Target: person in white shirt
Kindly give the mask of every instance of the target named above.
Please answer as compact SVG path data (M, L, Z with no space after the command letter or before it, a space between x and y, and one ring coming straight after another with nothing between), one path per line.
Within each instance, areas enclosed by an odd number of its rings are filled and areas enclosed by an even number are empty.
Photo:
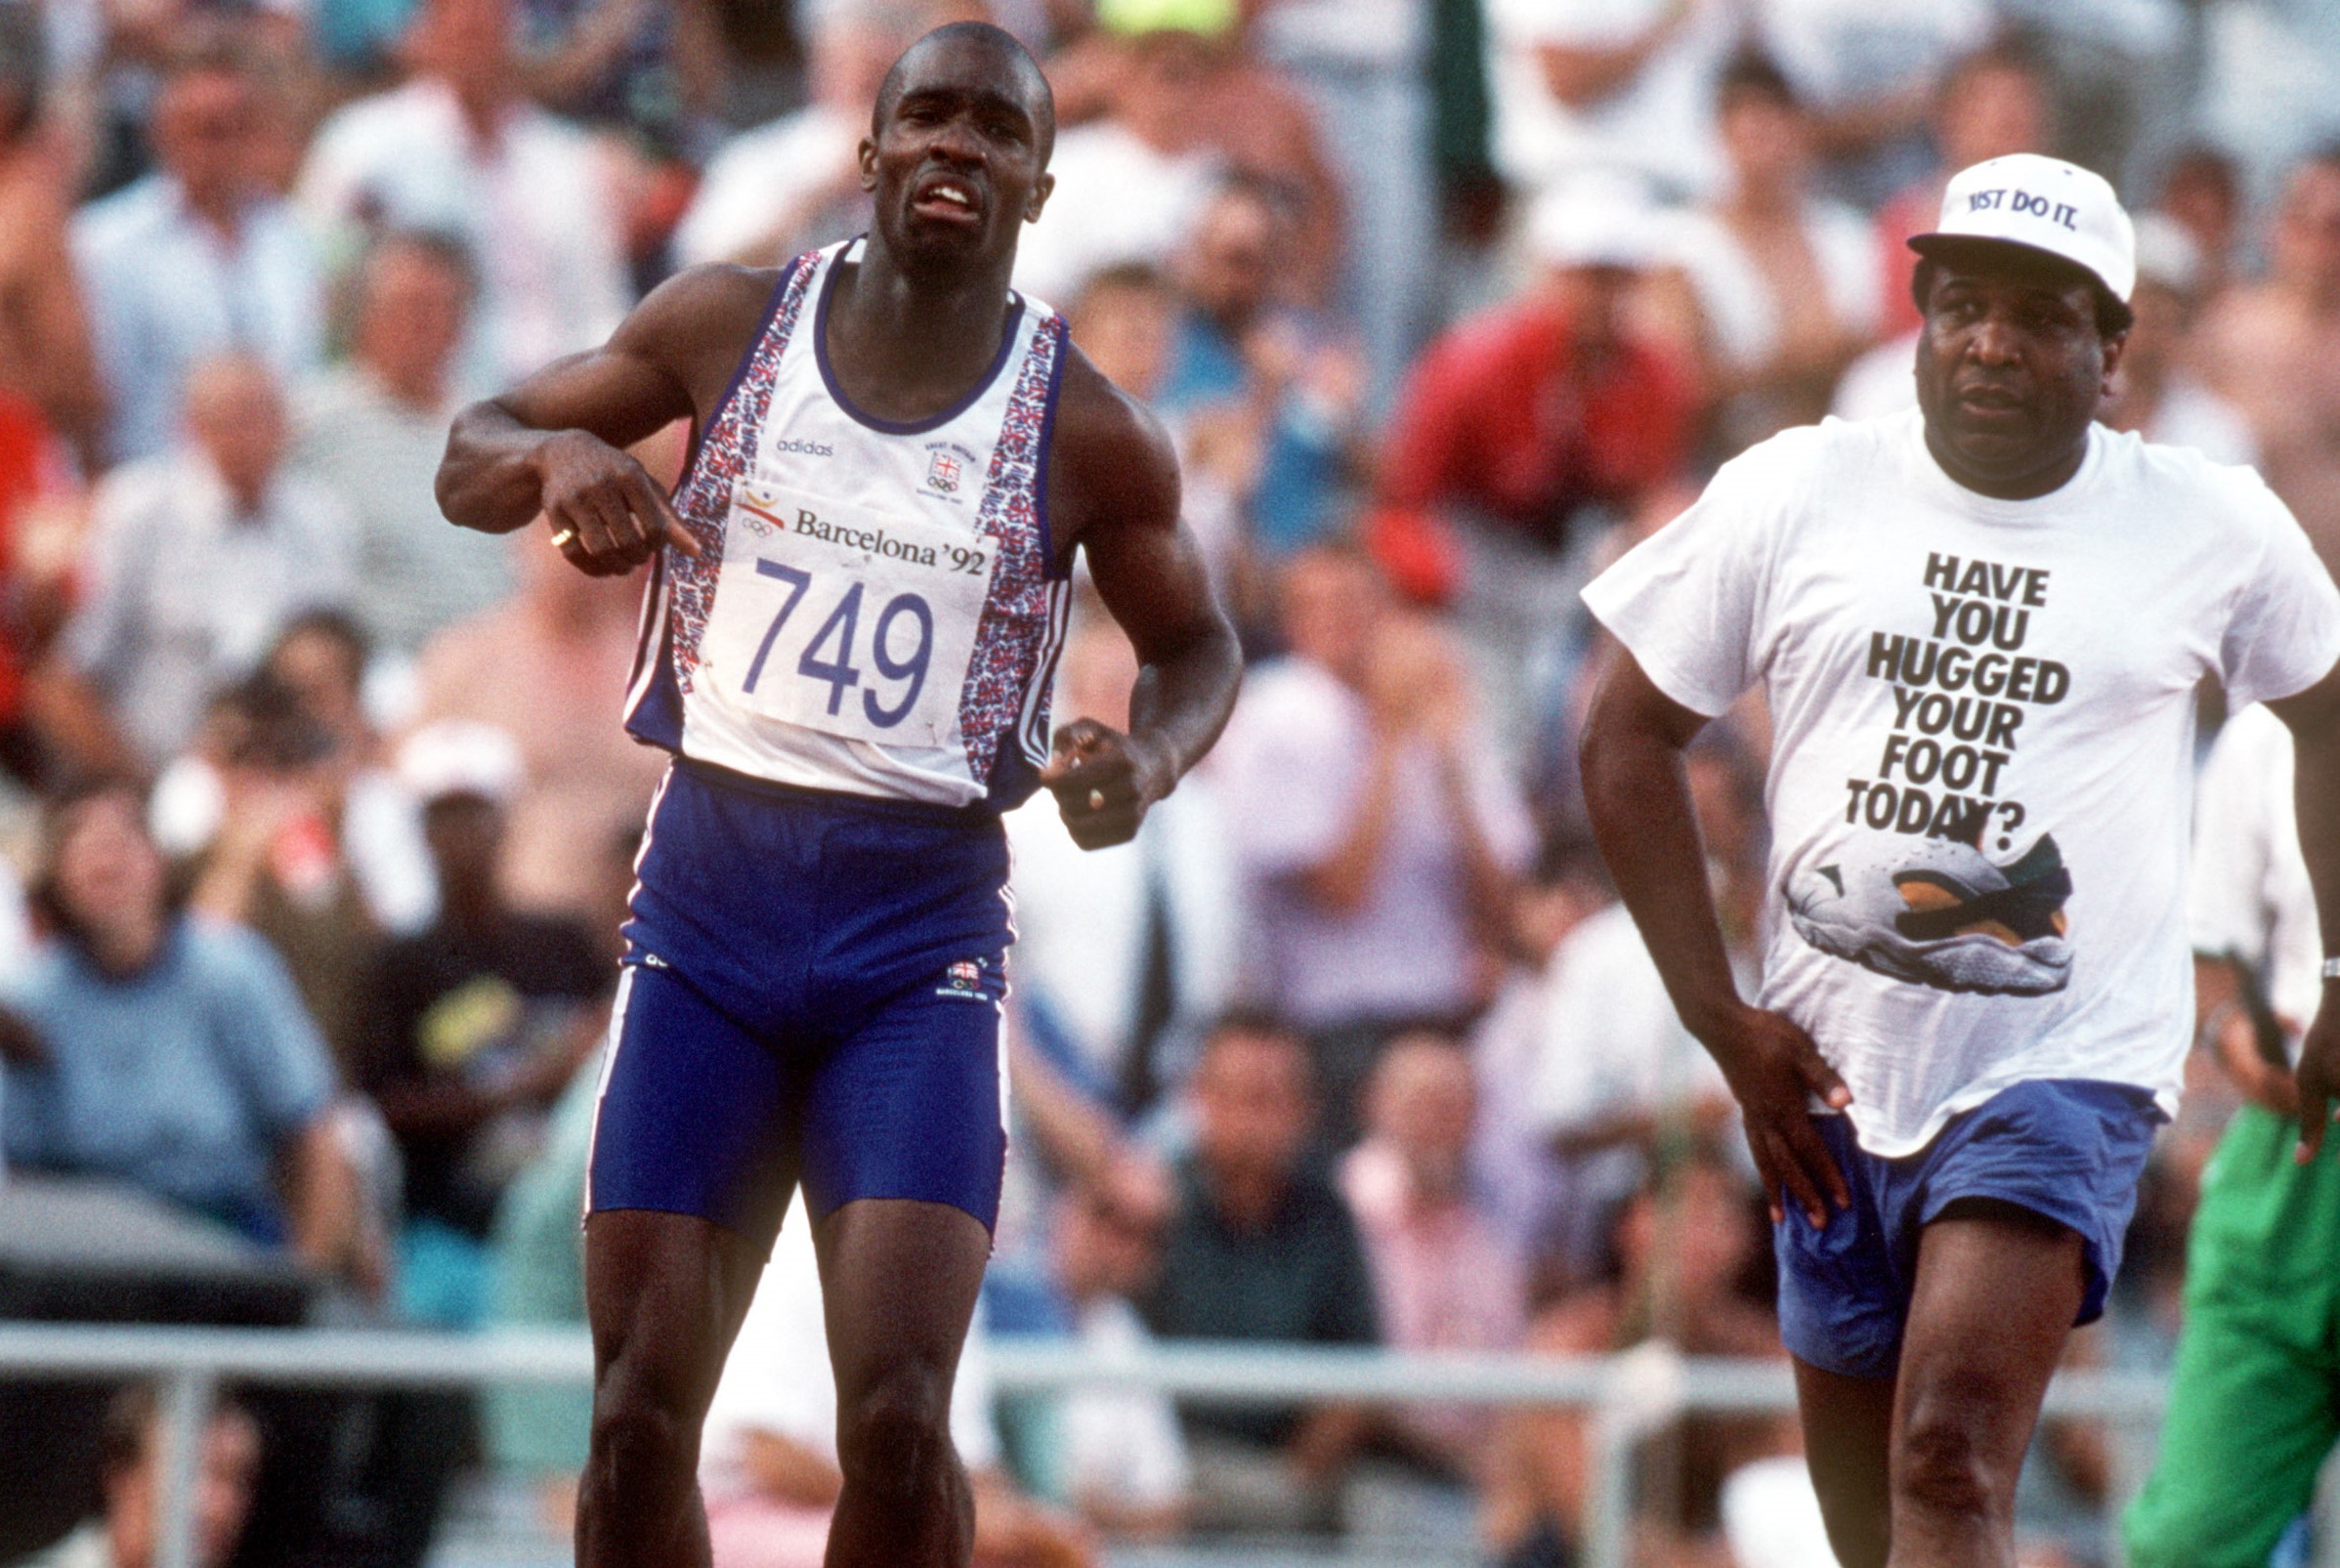
M72 223L69 244L88 308L110 415L102 445L111 462L150 457L166 451L178 434L187 380L198 361L231 352L252 356L287 381L316 367L322 356L322 282L319 258L300 220L283 201L265 192L255 176L261 110L251 65L232 34L197 28L168 66L150 123L159 171L79 211Z
M2173 1109L2190 1039L2191 965L2183 916L2196 687L2215 677L2237 705L2266 699L2296 737L2303 845L2328 931L2340 907L2340 597L2291 516L2256 477L2093 422L2130 325L2134 233L2108 184L2074 165L2023 153L1966 168L1949 183L1936 232L1918 236L1913 291L1925 314L1914 414L1791 430L1725 466L1694 508L1637 547L1586 591L1587 604L1623 646L1594 701L1582 756L1595 831L1681 1015L1731 1082L1773 1210L1782 1338L1795 1356L1808 1451L1837 1554L1849 1568L2010 1562L2015 1482L2044 1390L2073 1326L2101 1313L2154 1130ZM1771 896L1780 907L1757 1004L1742 1000L1714 914L1679 756L1699 727L1760 682L1773 719ZM2299 1072L2307 1147L2319 1144L2340 1081L2340 987L2326 984Z
M338 255L356 255L377 228L424 230L457 235L477 261L481 281L479 307L459 380L467 391L523 377L561 356L594 347L606 339L629 307L630 292L602 164L586 133L544 112L520 96L520 72L512 47L511 0L427 0L409 33L405 50L418 71L404 87L347 105L320 125L300 177L296 199Z
M352 593L349 547L355 525L339 498L307 478L279 469L287 433L281 398L265 363L231 356L198 364L187 379L187 441L161 456L117 468L97 490L87 550L85 597L62 640L63 664L77 687L93 688L135 764L151 769L187 746L213 692L255 669L286 625L304 610L344 605Z
M292 467L338 494L356 516L355 562L366 591L351 607L370 641L372 657L408 665L437 631L502 603L518 589L511 544L450 527L441 515L431 487L455 408L453 360L466 327L475 282L468 256L455 241L425 233L393 233L378 239L359 266L350 359L295 394Z

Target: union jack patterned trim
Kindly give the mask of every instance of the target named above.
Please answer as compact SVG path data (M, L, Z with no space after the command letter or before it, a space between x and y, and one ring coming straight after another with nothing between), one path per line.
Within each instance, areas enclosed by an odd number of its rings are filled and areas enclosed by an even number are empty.
M670 550L664 554L673 670L682 691L691 692L699 659L700 642L711 609L721 564L729 507L734 486L752 464L755 439L765 419L780 363L807 296L822 254L816 251L796 259L773 316L711 426L703 433L684 488L675 500L676 510L703 551L697 560Z
M960 727L972 779L988 780L1003 739L1014 737L1030 756L1030 735L1045 732L1045 694L1033 700L1032 684L1046 679L1054 642L1061 636L1063 585L1051 580L1043 529L1041 465L1057 365L1065 346L1066 330L1062 317L1049 315L1036 326L1011 395L988 475L976 530L999 540L1000 561L977 635L960 707ZM1044 748L1033 761L1045 761Z

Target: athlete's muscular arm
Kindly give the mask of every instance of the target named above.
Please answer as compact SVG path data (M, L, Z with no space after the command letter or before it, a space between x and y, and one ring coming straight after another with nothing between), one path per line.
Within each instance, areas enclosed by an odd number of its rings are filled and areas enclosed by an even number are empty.
M1579 751L1586 802L1595 839L1684 1024L1717 1060L1743 1111L1747 1135L1775 1219L1780 1215L1782 1188L1797 1199L1816 1228L1826 1224L1828 1199L1841 1208L1850 1202L1842 1175L1809 1122L1808 1095L1817 1094L1839 1110L1850 1103L1850 1093L1806 1032L1789 1018L1748 1005L1738 995L1713 901L1681 757L1706 719L1663 695L1628 652L1615 652L1595 694Z
M2340 666L2307 692L2268 704L2292 731L2295 753L2295 799L2300 842L2314 891L2324 954L2340 954ZM2319 1007L2304 1040L2296 1077L2302 1122L2301 1162L2314 1159L2320 1146L2340 1097L2340 980L2324 981Z
M1070 354L1059 401L1047 498L1059 549L1082 548L1103 602L1132 642L1141 667L1129 702L1130 730L1127 737L1086 719L1060 729L1042 780L1054 793L1074 841L1090 850L1130 840L1151 804L1167 795L1216 740L1234 703L1242 658L1234 631L1211 592L1199 548L1179 518L1179 474L1170 442L1159 423L1098 373L1075 349Z
M773 283L772 274L708 266L681 274L653 291L600 349L557 360L502 396L468 407L453 424L435 488L444 514L457 525L498 534L513 531L542 513L572 563L590 575L626 573L667 542L694 556L700 547L676 518L661 488L623 448L680 418L703 419L756 329Z

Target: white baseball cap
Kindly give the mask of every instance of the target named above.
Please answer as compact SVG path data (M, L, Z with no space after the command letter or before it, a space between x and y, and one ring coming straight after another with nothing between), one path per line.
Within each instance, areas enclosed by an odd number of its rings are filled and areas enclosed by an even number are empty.
M2064 161L2031 153L2017 153L1980 162L1955 174L1946 189L1936 230L1911 237L1909 247L1925 256L1953 242L1991 241L2046 253L2080 267L2125 304L2132 295L2137 272L2135 228L2109 184L2097 174Z
M1530 248L1545 265L1562 268L1607 268L1642 272L1663 260L1663 226L1638 186L1627 180L1586 176L1546 191L1537 197L1526 219L1526 235Z
M456 795L473 795L497 805L508 804L525 783L525 765L516 740L506 731L493 725L462 719L443 719L424 726L408 737L398 749L396 767L399 778L423 805Z

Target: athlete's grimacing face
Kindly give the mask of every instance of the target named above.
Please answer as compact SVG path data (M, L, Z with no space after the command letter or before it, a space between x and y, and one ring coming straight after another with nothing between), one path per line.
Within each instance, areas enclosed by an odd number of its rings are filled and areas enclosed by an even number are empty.
M1011 253L1020 224L1038 219L1054 180L1045 170L1048 111L1030 81L995 49L973 41L939 38L914 46L900 89L861 148L863 186L874 196L874 220L889 249L900 257L940 256L986 258Z
M1987 257L1941 260L1930 284L1916 360L1916 383L1930 448L1954 480L1984 494L2016 499L2048 492L2067 479L2084 453L2087 433L2125 344L2125 335L2104 336L2099 329L2093 292L2086 282L2017 262L2007 265Z

